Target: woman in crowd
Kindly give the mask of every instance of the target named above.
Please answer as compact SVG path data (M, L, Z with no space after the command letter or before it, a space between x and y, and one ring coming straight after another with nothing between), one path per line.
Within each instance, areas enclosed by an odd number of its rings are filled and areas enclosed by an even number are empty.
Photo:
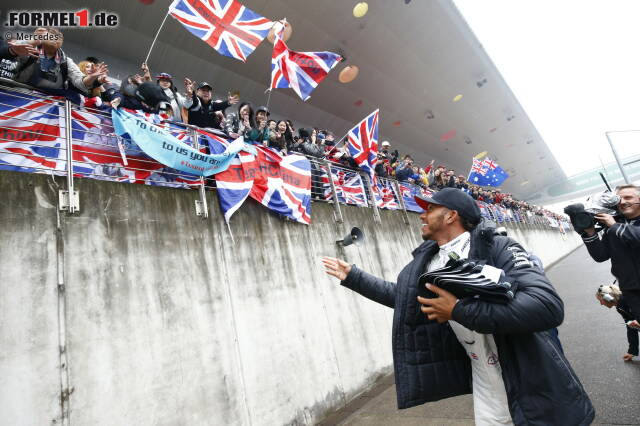
M293 144L293 138L285 120L281 120L277 122L274 130L270 132L269 141L268 147L279 150L283 155L286 155L288 150Z
M99 108L103 105L102 93L106 91L104 85L110 83L106 74L102 74L94 80L92 88L88 89L88 95L85 100L83 105L87 108ZM95 64L89 61L85 60L79 63L78 67L82 73L86 76L102 70L106 69L103 64Z
M246 141L258 140L258 130L255 122L253 109L251 104L247 102L243 102L239 104L237 113L229 113L226 118L225 123L225 130L228 135L234 139L243 136Z

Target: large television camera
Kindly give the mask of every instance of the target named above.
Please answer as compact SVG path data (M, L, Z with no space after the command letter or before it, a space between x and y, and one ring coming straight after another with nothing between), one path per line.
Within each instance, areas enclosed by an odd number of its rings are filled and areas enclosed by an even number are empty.
M597 232L605 228L601 225L596 226L597 221L595 220L594 216L601 213L609 214L614 216L618 214L617 207L620 202L619 196L612 192L610 186L601 172L600 174L608 190L590 197L586 200L585 204L579 203L569 205L564 208L564 212L569 216L572 224L576 232L582 234L586 229L595 227Z

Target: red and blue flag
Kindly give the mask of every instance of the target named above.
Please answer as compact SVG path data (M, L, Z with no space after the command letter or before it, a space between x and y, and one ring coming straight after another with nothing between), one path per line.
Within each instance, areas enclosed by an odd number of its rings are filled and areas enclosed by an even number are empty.
M346 170L335 167L331 167L331 173L336 191L338 202L348 204L366 207L368 206L365 189L362 178L358 172ZM330 201L334 200L328 174L323 170L321 178L324 190L324 196L325 200Z
M257 146L257 156L240 151L239 156L226 171L215 175L221 207L227 221L246 199L250 197L279 214L297 222L309 224L311 219L311 168L309 160L300 155L291 155L283 156L269 148Z
M185 27L188 31L208 44L219 53L225 56L235 58L245 62L247 58L262 41L272 27L273 22L259 15L235 0L176 0L170 5L169 13Z
M65 162L64 117L62 113L63 109L58 102L49 100L23 93L11 92L0 90L0 168L6 170L40 173L48 173L52 171L65 171Z
M290 50L277 32L272 55L271 82L270 88L292 88L304 102L309 98L311 93L328 74L342 59L340 55L330 52L296 52Z
M347 147L351 155L362 170L366 172L369 176L371 184L375 187L375 163L377 159L378 150L379 118L379 110L375 110L354 127L348 133L348 138Z

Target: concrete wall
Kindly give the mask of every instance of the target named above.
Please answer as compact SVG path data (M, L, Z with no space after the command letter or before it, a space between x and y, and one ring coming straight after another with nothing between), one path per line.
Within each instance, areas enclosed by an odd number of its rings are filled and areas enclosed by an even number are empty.
M391 281L410 258L410 251L420 243L417 215L411 214L411 225L404 224L401 212L382 212L382 224L373 223L371 209L342 206L345 224L335 224L331 205L314 203L311 227L283 221L250 199L231 220L234 242L218 209L215 193L209 192L210 219L199 219L193 210L197 192L77 179L81 202L81 213L72 216L57 212L57 184L63 186L63 178L0 171L0 269L2 273L0 299L0 424L19 425L70 423L76 425L235 425L312 424L358 395L378 377L391 371L390 335L392 311L355 295L324 275L318 259L323 255L339 256ZM533 250L548 264L580 244L574 236L561 237L557 231L512 230L528 249ZM334 241L356 225L363 229L368 239L363 247L338 248ZM60 397L69 387L69 399Z

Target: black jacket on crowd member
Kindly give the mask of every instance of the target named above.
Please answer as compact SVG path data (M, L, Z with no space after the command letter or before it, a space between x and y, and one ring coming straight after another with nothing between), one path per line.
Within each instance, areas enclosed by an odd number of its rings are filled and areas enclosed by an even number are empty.
M549 330L560 325L563 319L563 303L544 273L523 259L529 255L516 241L507 237L493 236L493 229L478 227L472 232L469 259L483 262L503 270L507 280L518 287L513 300L506 304L496 304L472 298L461 299L452 311L453 320L476 332L493 334L497 347L511 416L515 425L589 425L594 418L594 409L579 380L550 334ZM449 324L428 320L416 298L418 278L439 249L435 241L426 241L413 251L413 259L400 273L395 284L373 276L353 266L347 277L341 284L372 300L394 309L392 343L398 407L405 408L458 395L471 393L471 367L469 358Z
M590 237L583 233L582 237L590 255L597 262L602 262L611 259L611 273L616 277L619 286L624 295L625 290L640 291L640 218L628 219L621 217L616 217L616 223L604 230L601 239L597 233ZM637 310L631 305L632 310ZM632 305L628 299L628 304Z
M223 111L230 106L229 101L217 102L212 100L206 104L203 103L194 91L192 95L193 104L188 110L188 124L194 125L200 127L220 128L221 121L216 112L219 111Z
M383 162L379 162L381 163L375 165L375 174L380 177L384 178L388 177L387 169L384 163Z
M627 352L629 354L636 356L638 356L639 352L639 330L630 327L626 327L627 333L627 338L629 346ZM623 295L619 300L616 306L617 312L621 315L625 322L631 321L637 319L637 315L635 315L627 304Z

